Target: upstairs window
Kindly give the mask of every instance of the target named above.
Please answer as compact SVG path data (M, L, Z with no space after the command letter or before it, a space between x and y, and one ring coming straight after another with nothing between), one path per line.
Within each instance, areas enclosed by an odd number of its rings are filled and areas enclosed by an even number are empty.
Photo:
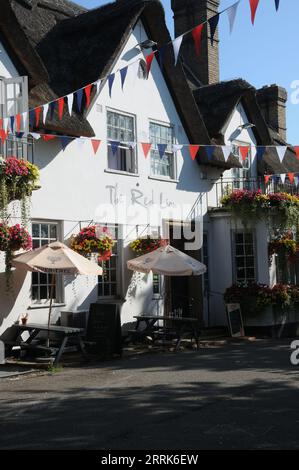
M233 155L242 163L242 168L233 168L232 171L233 185L233 189L253 189L249 180L252 178L251 166L252 162L252 155L251 148L250 144L242 142L237 142L233 144ZM244 147L249 146L247 157L245 161L242 160L242 158L239 147Z
M156 123L150 122L150 143L152 144L151 155L151 176L159 176L171 179L175 179L175 159L173 151L173 128L170 126L163 125ZM163 156L161 158L159 151L158 144L167 145Z
M0 118L4 118L28 111L28 82L27 77L18 77L8 78L0 77ZM28 129L22 129L24 132L28 131Z
M120 113L113 111L107 111L107 125L108 147L108 169L132 173L137 173L136 153L135 138L135 120L134 116ZM117 142L120 144L115 153L113 152L113 148L110 141Z

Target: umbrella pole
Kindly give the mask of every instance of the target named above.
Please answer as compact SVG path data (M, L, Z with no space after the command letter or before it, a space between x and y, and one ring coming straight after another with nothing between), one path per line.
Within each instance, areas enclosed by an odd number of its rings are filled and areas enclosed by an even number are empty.
M54 292L54 287L55 275L54 272L51 276L50 295L50 301L48 317L48 334L47 343L47 347L49 347L50 343L50 332L49 327L50 329L50 324L52 309L53 298Z

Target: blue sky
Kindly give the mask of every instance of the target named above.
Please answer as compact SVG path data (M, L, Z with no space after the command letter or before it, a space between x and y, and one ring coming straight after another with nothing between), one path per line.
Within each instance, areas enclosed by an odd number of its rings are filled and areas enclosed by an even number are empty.
M258 88L267 84L277 83L285 87L289 94L289 99L287 111L288 139L290 143L299 145L299 91L294 98L294 89L291 88L292 84L299 90L299 62L298 58L299 46L297 35L299 12L299 0L280 0L280 8L277 14L274 5L274 0L261 0L257 12L255 26L251 26L249 0L241 0L239 6L233 34L229 35L228 22L226 14L221 15L220 24L220 45L221 79L230 79L238 77L242 77ZM77 0L76 2L89 8L93 8L108 3L108 0ZM173 32L172 13L170 6L170 0L162 0L166 12L167 22L172 35ZM221 10L233 4L236 0L221 0L220 5Z

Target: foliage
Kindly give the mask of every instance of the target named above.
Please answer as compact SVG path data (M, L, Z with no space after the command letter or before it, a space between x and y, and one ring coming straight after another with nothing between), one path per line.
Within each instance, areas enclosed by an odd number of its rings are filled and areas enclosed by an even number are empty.
M277 193L263 194L260 189L256 191L242 190L236 190L222 197L221 203L224 207L232 211L235 216L240 218L245 225L247 225L249 221L254 222L263 219L282 230L289 229L295 226L297 226L299 218L299 197L291 195L287 193Z
M145 237L142 237L138 238L131 243L130 247L136 254L141 255L151 252L167 244L167 241L159 237L160 238L153 238L149 236Z
M277 284L271 288L266 285L254 283L247 284L243 283L237 283L227 289L224 295L224 299L226 303L239 303L241 306L244 313L248 315L255 315L262 312L269 306L276 306L282 308L286 308L298 303L299 303L299 286L293 286L282 284Z
M106 227L98 227L94 225L94 226L85 227L80 231L78 235L74 236L71 241L71 247L73 250L86 257L88 257L93 253L99 254L99 261L103 261L108 260L111 256L113 247L115 243L112 236Z
M289 261L296 261L296 256L299 251L299 246L296 240L294 240L292 233L289 232L281 236L278 236L270 241L268 246L269 256L276 254L285 258L288 258Z

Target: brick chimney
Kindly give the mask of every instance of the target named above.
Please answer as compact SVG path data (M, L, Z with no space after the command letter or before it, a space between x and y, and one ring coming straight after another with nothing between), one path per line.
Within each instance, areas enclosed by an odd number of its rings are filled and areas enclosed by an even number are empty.
M272 127L285 141L286 139L286 132L287 128L286 123L286 104L288 96L286 89L275 84L265 86L257 91L257 99L262 112L265 119L268 125Z
M212 46L210 40L210 30L209 26L205 26L202 36L201 51L200 57L196 55L192 35L188 34L184 39L181 49L181 54L186 65L190 68L193 73L200 81L204 85L214 83L219 81L219 44L218 27L214 37L214 45ZM211 17L217 14L219 6L220 0L171 0L171 6L174 13L174 24L176 37L193 28L199 24L205 22Z

